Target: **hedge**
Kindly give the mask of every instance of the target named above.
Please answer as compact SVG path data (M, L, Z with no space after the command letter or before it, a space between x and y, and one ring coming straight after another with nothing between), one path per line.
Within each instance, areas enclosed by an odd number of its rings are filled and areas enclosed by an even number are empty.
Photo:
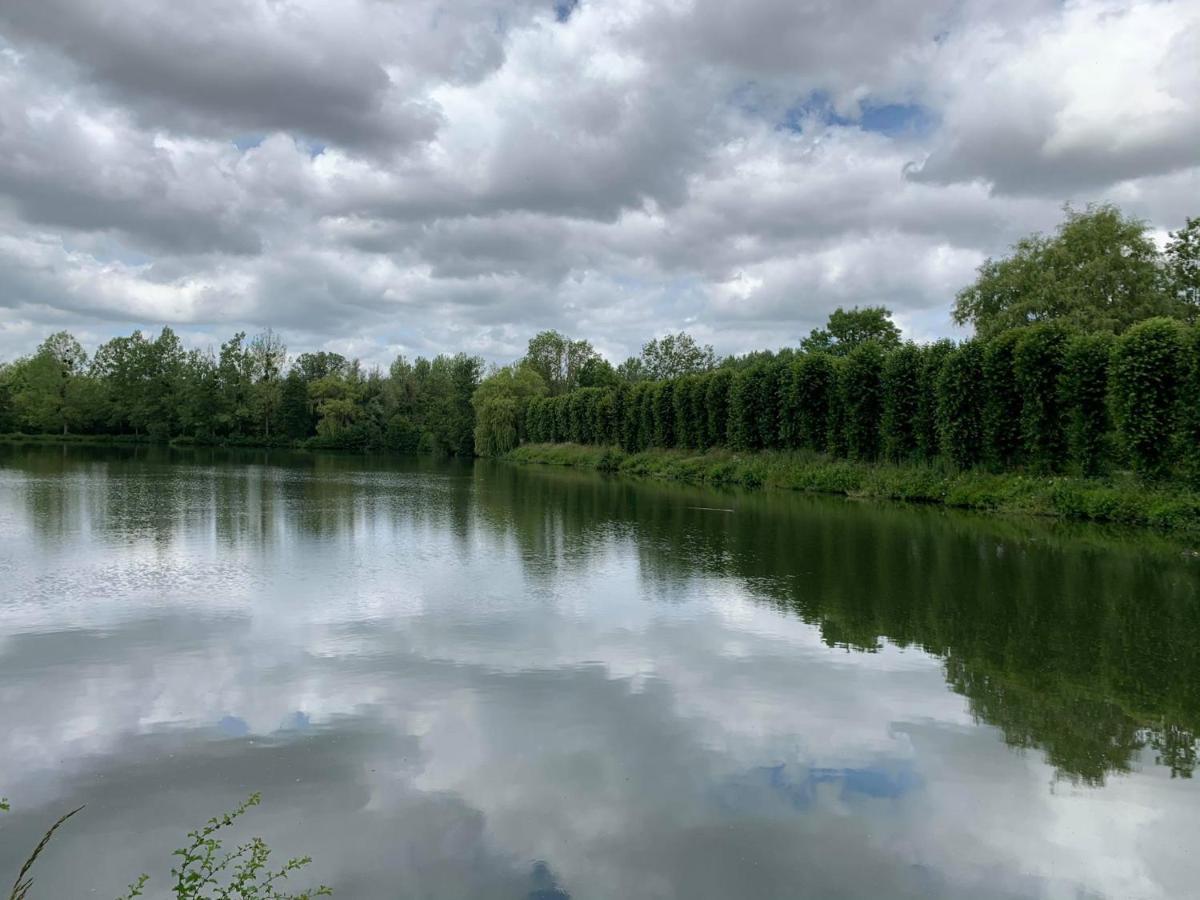
M1200 328L1158 318L1135 326L1121 336L1075 332L1056 324L1038 324L981 340L902 345L890 350L868 342L844 357L815 353L759 355L740 364L670 380L578 389L560 397L532 399L522 414L504 410L504 442L597 444L636 453L655 448L701 451L724 448L736 451L795 450L859 461L886 460L963 469L984 466L993 471L1069 472L1093 477L1131 467L1148 480L1176 474L1200 484Z

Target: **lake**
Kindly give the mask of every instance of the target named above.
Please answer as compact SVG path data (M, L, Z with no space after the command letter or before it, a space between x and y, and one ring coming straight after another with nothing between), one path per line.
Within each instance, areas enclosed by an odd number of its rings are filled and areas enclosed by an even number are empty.
M6 880L60 812L87 803L42 856L32 898L113 897L143 870L156 897L168 887L169 854L187 830L257 790L264 796L238 835L262 834L280 855L312 854L304 884L325 881L343 898L373 898L1177 897L1200 896L1200 779L1194 778L1200 730L1200 561L1187 543L1148 535L772 492L729 493L496 463L206 450L0 446L0 791L14 806L0 821L0 875Z

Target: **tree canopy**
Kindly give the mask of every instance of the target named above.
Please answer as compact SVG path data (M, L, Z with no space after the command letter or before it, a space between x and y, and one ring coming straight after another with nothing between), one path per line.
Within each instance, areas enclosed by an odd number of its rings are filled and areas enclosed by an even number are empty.
M801 341L801 349L807 352L825 352L838 356L847 356L857 347L872 340L888 350L900 345L900 330L891 319L892 312L884 306L868 307L855 307L849 310L838 307L829 317L825 329L813 329L809 336Z
M1092 206L1082 211L1067 208L1066 217L1053 236L1034 234L1017 241L1009 258L987 260L979 267L977 280L957 294L952 315L957 324L973 324L978 335L987 337L1007 329L1055 320L1084 331L1122 332L1134 323L1158 316L1190 320L1197 308L1175 284L1173 270L1150 236L1147 223L1125 215L1112 205ZM1176 268L1181 275L1195 275L1196 235L1194 226L1181 232Z

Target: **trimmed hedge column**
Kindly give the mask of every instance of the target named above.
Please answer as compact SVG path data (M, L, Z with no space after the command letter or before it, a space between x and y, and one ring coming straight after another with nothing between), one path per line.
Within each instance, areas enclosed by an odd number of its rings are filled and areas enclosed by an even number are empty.
M1119 436L1135 470L1147 477L1157 478L1167 474L1173 461L1174 441L1181 390L1187 373L1184 356L1184 329L1176 322L1163 318L1147 320L1132 327L1119 339L1113 354L1111 372Z

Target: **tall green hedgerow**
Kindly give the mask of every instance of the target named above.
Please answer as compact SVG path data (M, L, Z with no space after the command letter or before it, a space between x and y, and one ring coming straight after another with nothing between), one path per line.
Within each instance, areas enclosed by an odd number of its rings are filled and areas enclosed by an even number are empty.
M1114 409L1119 436L1136 471L1147 477L1156 478L1167 474L1173 461L1175 432L1181 391L1186 375L1183 328L1175 321L1164 318L1155 318L1134 325L1117 341L1111 364Z
M909 342L890 352L885 358L882 374L882 412L881 425L883 454L891 460L909 460L917 454L918 438L917 432L922 358L921 350L914 344Z
M1181 436L1184 448L1183 457L1185 475L1194 486L1200 487L1200 325L1193 325L1188 330L1184 341L1185 363L1185 380L1182 393L1181 413Z
M933 461L940 455L941 442L938 409L938 382L944 361L956 348L950 340L941 340L920 348L921 362L918 383L919 391L917 403L916 438L918 456L925 461Z
M848 457L858 460L874 460L879 454L883 388L882 376L884 363L884 350L876 341L868 341L853 349L847 357L841 376L841 387L845 412L844 425Z
M729 369L719 369L707 375L704 396L706 411L706 436L707 446L723 446L729 443L729 405L733 374Z
M781 377L781 437L785 446L821 451L827 450L830 409L832 398L837 389L836 376L830 357L823 353L810 353L799 356L787 366L786 377Z
M1016 329L1001 333L983 344L981 361L984 386L982 417L983 435L983 458L991 468L999 470L1011 467L1020 457L1022 446L1021 428L1022 414L1022 398L1017 386L1014 371L1014 351L1020 335Z
M777 395L779 364L773 360L761 360L737 371L732 380L729 405L729 432L731 445L736 449L755 450L770 448L778 444Z
M962 344L946 356L938 374L936 389L938 430L942 454L959 468L968 468L980 462L982 452L982 420L980 399L983 388L982 357L981 344L975 339Z
M652 446L663 448L670 448L674 446L675 435L674 422L674 383L670 381L663 381L654 383L651 394L652 400L652 416L653 428L651 442Z
M1073 334L1066 345L1060 385L1063 409L1067 420L1069 458L1073 466L1083 475L1097 475L1105 469L1109 455L1109 435L1111 424L1109 410L1109 365L1115 338L1108 332Z
M1026 458L1035 469L1048 472L1060 470L1066 456L1066 432L1060 401L1060 383L1069 333L1062 325L1055 323L1041 323L1021 330L1013 352L1013 370L1016 387L1021 396L1021 435Z

